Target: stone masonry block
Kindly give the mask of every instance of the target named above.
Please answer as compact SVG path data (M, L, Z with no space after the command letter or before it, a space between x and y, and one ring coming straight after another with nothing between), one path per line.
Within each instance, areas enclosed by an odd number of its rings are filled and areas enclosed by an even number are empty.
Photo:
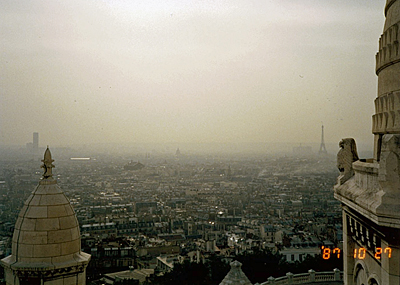
M60 222L60 228L63 229L69 229L78 226L78 224L75 215L71 215L66 217L61 217L59 218Z
M68 230L63 230L51 231L47 232L48 234L48 243L60 243L70 241L72 240L71 231L70 229L66 229Z
M36 224L35 230L38 231L50 231L59 230L60 228L60 223L58 218L49 218L45 219L37 219Z
M45 257L52 257L59 256L61 253L61 248L60 244L47 244L45 245L33 245L33 253L34 257L38 258Z
M32 218L47 218L47 207L45 206L30 206L27 211L25 215L25 217Z
M20 229L23 230L30 231L34 231L36 226L36 219L28 218L24 218L20 220L22 220Z
M29 231L21 231L19 242L22 244L47 244L48 241L47 232Z
M64 205L60 205L56 206L48 206L48 217L50 218L55 217L59 217L68 216Z
M19 261L23 262L36 263L46 263L50 265L51 263L51 257L32 258L31 257L27 258L26 257L24 258L19 258Z
M78 238L78 240L67 242L61 244L61 254L63 255L72 254L80 251L80 241Z
M64 205L69 203L66 197L63 193L59 193L59 194L46 195L42 195L42 197L40 203L40 204L44 206L51 205Z
M33 245L19 244L18 245L16 248L18 254L17 255L21 257L33 257L34 252L33 251Z
M68 205L65 205L65 208L68 215L72 215L75 214L75 213L71 205L70 204L66 204Z
M70 229L71 233L71 239L74 240L80 238L80 232L78 227L74 227L76 228L72 228Z
M31 200L30 198L29 205L37 206L40 205L41 196L43 195L35 195L32 198ZM28 198L27 202L29 200Z

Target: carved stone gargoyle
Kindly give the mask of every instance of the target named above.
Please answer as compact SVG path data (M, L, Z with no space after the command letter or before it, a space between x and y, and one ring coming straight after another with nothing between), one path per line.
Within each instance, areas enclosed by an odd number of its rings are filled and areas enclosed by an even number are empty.
M337 180L338 185L342 185L344 183L354 175L354 171L352 165L353 162L359 160L355 140L352 138L344 138L339 143L340 149L337 155L337 166L340 172L340 174Z

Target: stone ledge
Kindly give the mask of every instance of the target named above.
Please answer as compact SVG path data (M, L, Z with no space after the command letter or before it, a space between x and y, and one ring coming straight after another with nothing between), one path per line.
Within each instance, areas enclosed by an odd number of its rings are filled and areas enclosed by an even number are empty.
M334 197L342 203L359 212L360 214L381 226L389 227L400 228L400 215L397 204L389 205L385 205L385 207L381 207L382 198L386 193L381 189L365 189L358 187L355 176L353 177L341 185L334 185Z
M79 253L74 255L69 261L56 263L48 262L15 262L15 258L11 255L1 260L2 267L8 268L23 275L29 272L35 272L40 275L53 275L61 272L72 271L72 270L79 271L83 271L88 264L92 256L84 252Z
M380 188L378 180L379 168L379 164L375 162L376 163L357 161L352 164L352 166L355 174L354 176L356 183L358 187L363 189L372 191L376 191Z
M363 173L371 174L375 174L377 175L379 171L379 164L376 162L364 162L359 160L357 161L356 161L352 164L353 168L356 172Z

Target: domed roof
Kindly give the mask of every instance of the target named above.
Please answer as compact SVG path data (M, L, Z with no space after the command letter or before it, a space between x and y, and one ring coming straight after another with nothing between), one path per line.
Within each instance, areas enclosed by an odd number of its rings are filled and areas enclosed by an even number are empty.
M12 255L2 260L4 264L7 263L12 267L35 267L50 268L63 267L77 265L82 262L87 263L91 256L81 251L81 245L79 225L74 211L69 201L52 176L53 161L49 150L47 148L42 166L45 170L43 177L36 188L25 202L16 222L12 242Z

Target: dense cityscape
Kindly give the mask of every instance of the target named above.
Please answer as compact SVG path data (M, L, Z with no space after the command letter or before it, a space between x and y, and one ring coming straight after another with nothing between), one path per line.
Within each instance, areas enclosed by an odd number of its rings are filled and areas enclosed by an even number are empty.
M177 263L205 263L212 260L227 264L239 256L261 251L279 255L279 259L289 265L288 269L312 256L321 260L321 248L342 248L341 206L333 197L332 187L338 174L334 157L326 154L312 154L307 146L303 155L297 147L293 153L285 156L249 155L191 155L179 149L171 153L149 152L133 155L98 154L93 156L75 157L71 149L54 149L55 168L54 173L59 185L72 204L79 221L83 251L92 255L86 274L93 284L116 284L116 272L125 271L125 280L134 280L140 284L172 271ZM11 239L18 214L24 202L36 186L41 177L39 149L32 156L32 146L28 144L27 149L17 155L16 159L1 162L1 194L0 198L1 220L1 257L11 254ZM264 268L265 277L276 276L277 272L270 272ZM260 280L255 276L248 275L251 280ZM313 269L319 270L316 263Z

